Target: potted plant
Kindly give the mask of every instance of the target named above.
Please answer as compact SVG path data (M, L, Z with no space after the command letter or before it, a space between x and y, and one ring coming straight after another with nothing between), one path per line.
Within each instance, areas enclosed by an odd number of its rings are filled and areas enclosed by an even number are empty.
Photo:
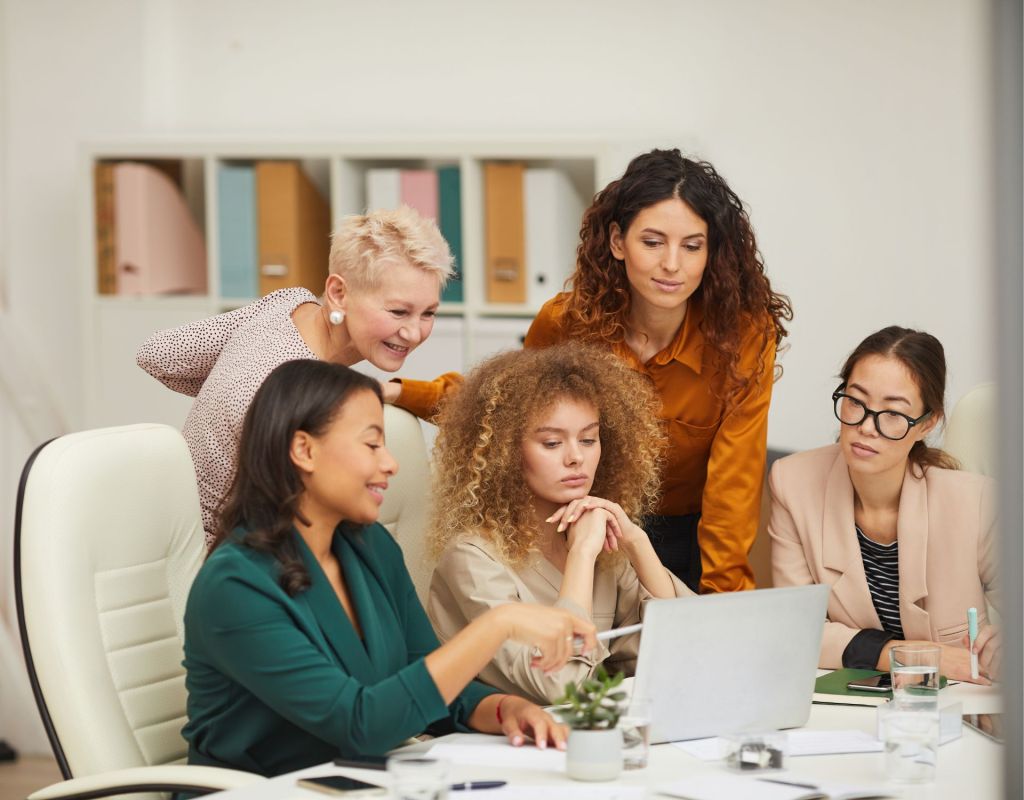
M599 665L593 677L582 681L579 685L567 684L565 694L559 701L558 717L571 728L567 750L567 773L570 778L588 781L603 781L616 779L622 770L622 733L616 728L627 694L620 687L625 675L621 671L610 677L603 665Z

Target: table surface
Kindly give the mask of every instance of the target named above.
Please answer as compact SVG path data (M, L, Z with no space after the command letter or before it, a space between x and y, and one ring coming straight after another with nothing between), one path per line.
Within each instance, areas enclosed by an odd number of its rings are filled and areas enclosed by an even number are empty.
M910 786L885 782L883 753L810 756L787 759L786 768L795 775L824 782L885 787L895 797L911 800L942 800L946 798L988 800L1002 797L1003 747L965 725L961 738L940 747L936 780L928 784ZM668 743L651 747L648 768L625 772L612 785L647 787L647 796L658 797L657 787L685 777L723 770L721 763L701 761ZM218 794L218 800L323 800L324 794L296 787L298 777L343 774L377 784L386 781L385 772L320 765L271 779L266 782ZM814 703L805 730L862 730L874 735L876 728L876 706L848 706ZM558 772L483 766L453 765L452 781L501 779L515 785L580 785ZM943 690L941 706L962 701L964 713L988 713L1000 711L1001 702L997 691L990 687L960 684ZM450 737L446 737L413 746L410 750L423 750ZM465 795L464 800L487 800L484 792Z

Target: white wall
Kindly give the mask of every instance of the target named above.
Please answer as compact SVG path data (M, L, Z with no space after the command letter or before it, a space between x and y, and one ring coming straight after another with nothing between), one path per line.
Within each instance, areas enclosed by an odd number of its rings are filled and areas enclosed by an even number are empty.
M72 427L86 425L75 400L83 394L79 359L79 284L88 261L79 244L79 143L86 139L168 133L316 136L592 137L690 147L714 163L748 204L773 283L792 297L797 314L771 414L771 446L795 449L823 444L835 434L828 398L843 357L865 334L891 322L926 328L945 342L951 369L950 401L995 373L990 341L993 264L987 220L991 211L986 6L976 0L661 0L553 2L546 0L345 2L245 0L2 0L3 113L0 117L0 240L8 270L6 295L11 316ZM0 475L16 474L23 452L4 447L10 464ZM10 530L9 500L0 492L2 529Z

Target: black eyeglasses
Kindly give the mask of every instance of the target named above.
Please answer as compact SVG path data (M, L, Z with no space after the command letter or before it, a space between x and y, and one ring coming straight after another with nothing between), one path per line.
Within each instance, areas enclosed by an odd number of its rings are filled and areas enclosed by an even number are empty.
M916 419L896 411L875 411L867 408L863 402L842 392L845 383L839 385L832 395L835 416L842 424L854 426L860 425L868 416L872 417L876 429L882 437L892 440L901 440L907 436L912 427L928 419L933 412L928 411Z

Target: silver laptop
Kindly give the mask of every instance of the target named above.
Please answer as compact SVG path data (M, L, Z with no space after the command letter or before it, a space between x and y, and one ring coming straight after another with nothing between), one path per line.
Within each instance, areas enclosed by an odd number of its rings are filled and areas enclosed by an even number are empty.
M633 696L652 699L651 743L724 735L744 731L759 731L800 726L808 721L829 594L826 584L648 601L645 608Z

